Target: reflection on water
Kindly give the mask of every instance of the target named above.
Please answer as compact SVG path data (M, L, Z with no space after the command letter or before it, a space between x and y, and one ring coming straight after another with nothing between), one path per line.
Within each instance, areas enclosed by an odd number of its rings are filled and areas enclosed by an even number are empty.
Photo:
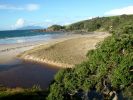
M44 65L35 63L27 62L22 62L24 63L13 65L0 65L0 84L5 85L3 86L14 87L21 87L28 88L33 86L34 85L40 85L41 88L47 88L51 81L53 80L54 76L59 69L46 64Z

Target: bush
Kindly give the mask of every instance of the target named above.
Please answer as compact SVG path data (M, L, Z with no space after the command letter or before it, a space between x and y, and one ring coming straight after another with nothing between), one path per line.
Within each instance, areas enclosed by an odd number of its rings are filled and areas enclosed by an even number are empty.
M94 91L95 89L100 92L104 96L106 91L107 92L116 91L119 95L118 91L122 91L125 98L127 98L124 94L127 88L132 85L133 80L133 76L131 72L133 68L133 34L128 32L128 34L120 34L119 36L115 34L107 38L102 42L97 45L97 49L89 51L87 55L88 59L88 61L87 61L75 66L75 68L71 69L65 69L68 71L63 70L58 72L55 78L55 82L51 89L49 96L54 98L55 99L51 98L51 100L62 98L59 100L65 100L66 96L72 98L69 100L71 100L75 99L76 95L80 95L81 98L91 91ZM111 97L108 94L108 97L105 97L106 99Z

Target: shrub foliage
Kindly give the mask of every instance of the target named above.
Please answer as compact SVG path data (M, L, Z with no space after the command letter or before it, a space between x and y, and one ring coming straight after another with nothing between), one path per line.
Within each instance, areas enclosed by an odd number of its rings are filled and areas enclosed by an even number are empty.
M55 77L55 81L53 85L51 85L50 92L50 93L47 98L49 100L76 100L97 99L99 98L104 99L109 99L117 97L118 98L123 98L133 99L133 48L133 28L129 24L128 28L126 25L121 31L122 34L113 34L112 36L108 37L102 42L98 44L96 49L92 50L87 53L88 60L78 65L71 69L64 69L58 72ZM111 94L112 92L114 95L113 97Z

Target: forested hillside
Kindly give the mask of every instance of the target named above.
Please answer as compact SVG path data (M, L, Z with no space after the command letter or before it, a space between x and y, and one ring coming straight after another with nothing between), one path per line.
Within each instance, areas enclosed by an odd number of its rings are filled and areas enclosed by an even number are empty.
M70 31L83 31L87 32L96 31L109 31L111 32L120 28L121 28L126 25L133 25L133 15L120 15L122 16L118 16L104 17L98 17L91 19L82 21L68 25L63 26L57 25L53 25L48 28L48 30L57 31L61 30Z
M133 25L133 15L122 15L120 16L103 17L97 17L92 19L79 22L66 26L66 29L69 30L79 30L90 31L94 31L98 30L103 31L110 31L115 30L122 27L126 25Z

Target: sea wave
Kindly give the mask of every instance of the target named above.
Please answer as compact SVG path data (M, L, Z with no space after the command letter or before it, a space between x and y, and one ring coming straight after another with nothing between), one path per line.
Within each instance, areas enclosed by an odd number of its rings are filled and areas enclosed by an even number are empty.
M30 42L34 41L32 42L42 40L47 41L54 38L55 37L59 35L57 34L45 34L43 35L30 36L16 37L8 38L0 39L0 44L12 44L19 43Z

